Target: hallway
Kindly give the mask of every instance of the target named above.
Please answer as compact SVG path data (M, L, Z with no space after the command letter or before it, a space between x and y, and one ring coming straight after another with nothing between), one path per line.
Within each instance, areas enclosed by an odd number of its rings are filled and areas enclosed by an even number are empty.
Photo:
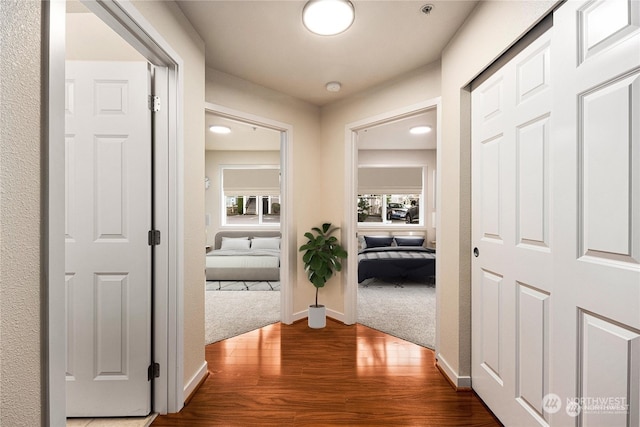
M305 321L287 325L277 323L206 347L209 376L181 413L158 417L151 426L179 427L271 425L276 426L344 425L443 426L501 426L473 392L456 392L437 369L433 351L361 325L348 326L329 320L325 329L309 329Z

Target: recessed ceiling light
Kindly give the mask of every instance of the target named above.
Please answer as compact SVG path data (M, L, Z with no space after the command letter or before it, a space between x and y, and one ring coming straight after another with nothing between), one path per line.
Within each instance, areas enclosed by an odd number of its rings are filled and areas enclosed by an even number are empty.
M341 89L341 83L334 81L326 84L326 90L330 92L339 92Z
M209 130L214 133L221 134L228 134L232 131L231 130L229 127L220 125L213 125L209 127Z
M416 135L425 134L430 132L431 131L431 127L429 126L415 126L410 129L410 133Z
M355 17L355 10L353 4L347 0L310 0L304 6L302 15L303 23L308 30L319 35L335 35L343 32L351 26Z

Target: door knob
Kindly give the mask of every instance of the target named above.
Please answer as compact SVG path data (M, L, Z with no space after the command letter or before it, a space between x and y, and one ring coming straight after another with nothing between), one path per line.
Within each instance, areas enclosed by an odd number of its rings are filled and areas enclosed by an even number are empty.
M478 257L479 255L479 250L476 246L473 250L473 253L475 257Z

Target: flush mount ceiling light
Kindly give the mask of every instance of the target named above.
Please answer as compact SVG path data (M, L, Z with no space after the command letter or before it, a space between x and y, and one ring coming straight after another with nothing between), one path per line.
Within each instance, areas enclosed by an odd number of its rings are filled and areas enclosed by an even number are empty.
M429 126L416 126L414 127L413 127L409 130L411 134L418 135L429 133L431 131L431 127Z
M306 3L303 9L302 15L303 23L308 30L319 35L335 35L343 32L351 26L355 17L355 10L353 4L347 0L311 0Z
M229 127L220 125L213 125L209 127L209 130L214 133L221 134L228 134L232 131L231 130Z

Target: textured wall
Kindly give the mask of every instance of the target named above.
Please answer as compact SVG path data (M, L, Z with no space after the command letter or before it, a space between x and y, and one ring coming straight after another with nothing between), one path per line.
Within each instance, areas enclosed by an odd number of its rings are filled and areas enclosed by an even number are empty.
M0 5L0 168L0 426L37 426L41 424L41 280L41 254L40 250L41 216L41 105L41 2L17 0L1 0Z

